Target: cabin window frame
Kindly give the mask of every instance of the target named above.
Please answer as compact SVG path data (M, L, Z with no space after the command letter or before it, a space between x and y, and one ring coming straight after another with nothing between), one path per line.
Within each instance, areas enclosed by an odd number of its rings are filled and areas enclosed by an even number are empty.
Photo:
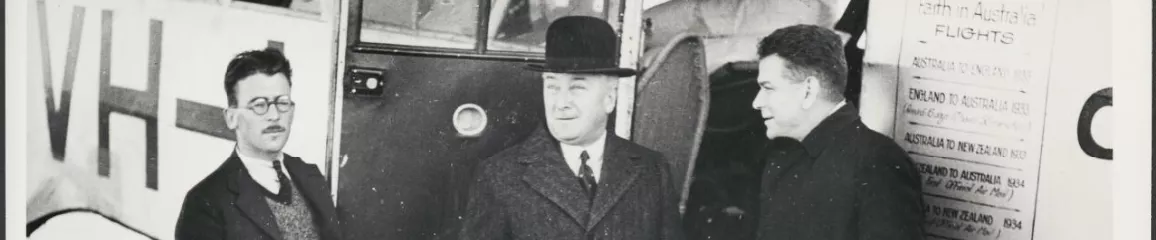
M362 41L361 37L363 5L364 1L374 1L372 0L349 0L347 39L348 39L348 50L355 53L442 57L491 60L541 62L545 60L543 52L490 50L490 33L491 9L495 0L478 0L478 11L475 17L474 47L469 49L406 45L402 44ZM612 25L619 36L623 35L622 22L626 0L602 0L604 5L605 20ZM623 40L619 38L620 46Z
M325 21L323 12L324 10L324 4L329 0L311 0L317 2L318 6L317 12L313 12L285 7L274 6L237 0L219 0L219 4L231 8L251 11L284 16L301 19L319 21Z

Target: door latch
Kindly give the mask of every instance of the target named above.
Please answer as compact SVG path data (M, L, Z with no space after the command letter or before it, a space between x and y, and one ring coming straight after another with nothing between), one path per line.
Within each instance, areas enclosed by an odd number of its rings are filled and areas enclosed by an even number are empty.
M346 94L355 96L374 97L380 97L384 91L384 86L386 82L384 69L380 69L357 67L352 67L347 74L347 79L345 86Z

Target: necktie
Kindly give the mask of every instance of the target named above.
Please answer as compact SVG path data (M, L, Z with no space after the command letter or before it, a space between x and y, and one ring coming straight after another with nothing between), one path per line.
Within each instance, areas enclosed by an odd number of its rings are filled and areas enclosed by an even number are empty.
M593 175L593 172L591 168L587 163L590 157L586 151L582 151L580 155L581 165L579 172L580 181L583 187L586 191L591 199L593 199L595 195L597 187L597 183Z
M280 187L278 192L273 199L276 201L284 203L289 203L292 199L291 186L291 182L282 170L282 166L281 161L278 160L273 162L273 167L277 174L278 180Z

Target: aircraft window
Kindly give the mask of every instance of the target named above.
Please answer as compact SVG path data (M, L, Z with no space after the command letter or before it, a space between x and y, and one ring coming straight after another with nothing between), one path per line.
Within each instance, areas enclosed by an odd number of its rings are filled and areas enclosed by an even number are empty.
M233 0L234 5L239 7L260 10L285 9L290 11L280 13L297 16L320 15L320 2L323 0ZM273 12L278 12L278 10L273 10ZM308 13L306 14L301 14L299 13Z
M243 2L247 2L273 6L288 8L293 1L289 0L237 0L235 1Z
M476 40L477 18L479 0L365 0L362 4L362 17L360 41L413 46L463 49L474 49Z
M490 11L490 16L488 30L488 49L500 51L531 52L544 53L545 33L549 23L561 17L577 15L590 16L606 19L610 0L493 0Z

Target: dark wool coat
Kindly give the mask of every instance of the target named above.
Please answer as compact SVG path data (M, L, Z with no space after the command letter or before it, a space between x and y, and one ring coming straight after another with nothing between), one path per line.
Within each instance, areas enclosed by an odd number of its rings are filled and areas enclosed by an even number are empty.
M177 240L212 239L249 240L265 239L276 240L283 239L273 214L266 202L263 188L251 177L239 158L234 152L221 166L192 188L186 195L177 223L175 235ZM323 240L334 240L341 239L335 208L324 177L315 165L306 163L299 158L290 156L286 154L283 159L286 170L303 196L307 200L316 222L318 234Z
M577 177L566 164L556 141L545 129L538 129L533 135L523 142L481 162L471 188L467 212L459 239L523 239L530 240L611 239L636 240L659 239L682 239L678 202L668 165L661 154L615 136L608 134L597 192L592 204L581 186Z
M800 142L776 140L770 153L763 174L759 224L757 234L760 240L787 239L824 240L829 239L868 239L891 240L923 239L923 200L920 177L909 156L891 139L866 127L859 119L858 110L848 103L825 119Z

